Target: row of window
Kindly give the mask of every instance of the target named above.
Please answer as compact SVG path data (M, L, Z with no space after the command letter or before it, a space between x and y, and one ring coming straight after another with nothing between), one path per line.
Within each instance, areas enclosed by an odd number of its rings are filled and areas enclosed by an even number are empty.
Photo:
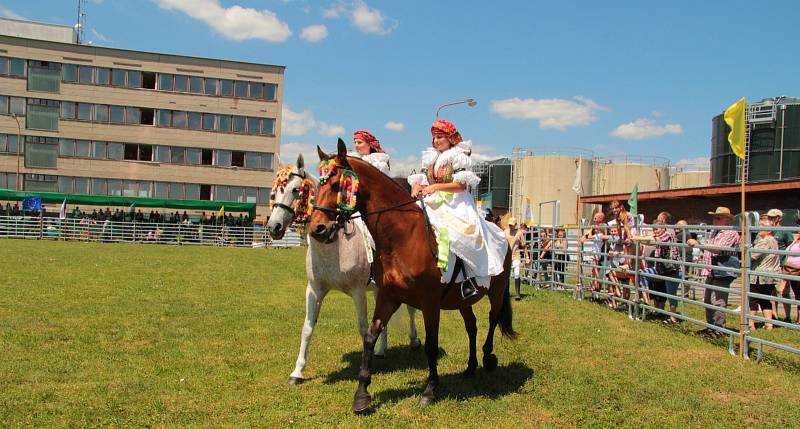
M211 78L167 73L145 72L134 70L116 69L83 65L32 60L26 61L18 58L0 57L0 75L20 77L28 76L28 90L54 92L60 92L60 82L76 83L131 88L135 89L140 88L182 93L272 101L277 99L277 85L271 83Z
M0 95L0 114L16 114L20 116L27 116L26 128L53 131L58 131L58 120L73 120L103 123L137 125L156 125L160 127L256 135L275 136L275 119L170 110L88 103L31 98L13 97Z
M273 170L273 153L193 148L99 141L82 140L35 136L26 136L24 145L18 149L25 154L25 167L48 168L57 168L57 157L72 157L111 160L134 160L164 163L196 165L210 165L226 167L234 166L252 169ZM17 153L17 135L0 134L0 152Z
M168 182L146 181L63 176L35 174L23 174L21 178L24 191L57 192L72 194L160 198L167 199L184 199L229 202L244 202L262 204L268 204L271 188L265 188ZM16 173L0 173L0 188L16 189Z

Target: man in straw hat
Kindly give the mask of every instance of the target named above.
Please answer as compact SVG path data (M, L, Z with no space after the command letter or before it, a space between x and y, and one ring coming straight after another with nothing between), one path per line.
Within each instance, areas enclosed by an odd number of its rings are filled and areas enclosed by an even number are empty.
M521 280L520 276L521 260L520 250L524 250L526 247L525 236L523 231L517 228L517 221L515 217L508 218L508 225L504 232L506 240L508 241L512 256L512 275L514 279L516 292L515 300L521 300Z
M739 233L733 229L714 229L705 243L706 246L725 247L736 249L739 245L740 239ZM733 268L738 266L737 250L724 251L705 249L703 253L703 264L724 266ZM728 289L736 274L730 271L714 270L705 267L702 272L706 284L720 288ZM707 213L712 216L712 225L719 227L730 226L734 216L728 207L717 207L715 211ZM727 307L728 292L706 288L703 302L721 308ZM722 311L714 309L706 308L706 323L720 327L724 327L726 314ZM707 328L697 332L701 334L713 337L717 337L722 335L719 331ZM698 243L696 239L688 239L687 244L695 247Z

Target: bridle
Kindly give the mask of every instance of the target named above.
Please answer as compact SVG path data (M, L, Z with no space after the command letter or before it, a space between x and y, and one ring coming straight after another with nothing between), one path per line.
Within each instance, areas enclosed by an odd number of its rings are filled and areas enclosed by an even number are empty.
M307 213L305 208L301 213L292 206L279 202L272 202L272 208L277 207L287 211L292 215L292 221L295 223L307 223L311 213ZM299 177L308 188L307 192L312 193L308 198L313 198L313 186L305 171L303 170L301 175L291 170L286 177L286 183L291 180L292 177ZM302 198L297 201L297 203L303 202Z

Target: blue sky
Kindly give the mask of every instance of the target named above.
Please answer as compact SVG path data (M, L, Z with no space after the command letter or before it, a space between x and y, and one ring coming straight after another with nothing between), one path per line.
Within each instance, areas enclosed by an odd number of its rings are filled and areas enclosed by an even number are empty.
M617 1L609 2L316 0L87 0L87 38L97 45L286 65L282 150L284 160L319 145L333 149L337 135L350 142L353 129L370 128L392 154L394 170L415 168L419 152L429 144L429 127L438 104L475 97L477 107L458 106L444 110L441 116L453 120L482 156L510 155L513 148L582 147L600 156L622 154L663 156L675 163L709 157L711 118L743 95L750 101L781 95L800 96L800 57L792 30L800 13L800 1L770 1L768 7L749 1ZM73 25L76 20L75 0L0 0L0 15Z

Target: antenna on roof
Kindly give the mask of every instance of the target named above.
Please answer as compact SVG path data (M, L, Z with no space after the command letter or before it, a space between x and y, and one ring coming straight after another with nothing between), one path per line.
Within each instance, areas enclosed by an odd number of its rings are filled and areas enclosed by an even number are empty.
M85 0L78 0L78 18L76 26L75 24L76 40L76 44L82 44L84 41L84 35L86 22L85 4Z

